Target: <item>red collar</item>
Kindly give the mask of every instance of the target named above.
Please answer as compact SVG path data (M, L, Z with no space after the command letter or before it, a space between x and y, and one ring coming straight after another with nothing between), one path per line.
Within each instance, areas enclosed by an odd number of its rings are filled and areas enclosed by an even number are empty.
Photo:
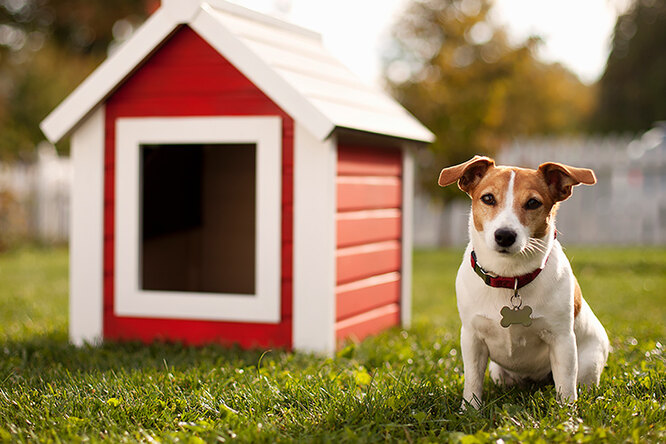
M540 273L544 268L539 268L530 273L521 276L511 277L498 276L488 272L479 265L474 250L471 251L471 265L474 270L484 281L487 285L496 288L505 288L517 290L532 282ZM557 229L554 232L554 239L557 239ZM548 260L546 257L546 264Z
M471 265L474 270L484 281L486 285L497 288L517 289L521 288L530 283L539 275L543 268L538 268L530 273L524 275L512 277L498 276L488 272L481 267L478 263L475 252L472 249L471 256Z

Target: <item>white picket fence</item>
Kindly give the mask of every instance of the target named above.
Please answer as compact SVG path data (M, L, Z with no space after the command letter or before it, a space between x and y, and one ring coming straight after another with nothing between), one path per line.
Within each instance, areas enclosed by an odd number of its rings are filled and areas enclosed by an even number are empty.
M37 162L31 163L0 163L0 192L4 197L0 202L0 216L2 216L3 234L17 238L35 240L47 243L59 243L67 241L69 230L69 190L72 174L69 158L58 156L53 146L43 142L38 148Z
M666 125L661 124L637 138L618 136L599 138L549 138L517 140L500 152L496 159L498 164L522 166L534 168L543 162L554 161L576 166L593 168L599 181L592 187L580 186L575 188L572 198L562 204L557 216L557 227L561 241L566 244L609 245L666 245ZM419 193L415 203L415 244L422 247L433 247L443 245L464 245L467 241L469 200L456 201L444 206L433 201L431 197Z

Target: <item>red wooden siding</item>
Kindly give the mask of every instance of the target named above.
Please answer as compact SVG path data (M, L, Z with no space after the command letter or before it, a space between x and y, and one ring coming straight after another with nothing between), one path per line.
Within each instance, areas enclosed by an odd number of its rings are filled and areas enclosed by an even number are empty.
M244 347L261 346L291 347L292 311L293 168L293 120L188 26L183 26L135 72L106 102L104 266L104 337L111 339L137 339L148 342L159 339L197 344L214 341L225 343L236 343ZM115 127L117 119L123 117L168 116L248 116L253 115L282 117L282 255L281 322L277 324L261 324L120 317L114 314L114 289Z
M401 235L401 214L399 210L377 210L373 211L344 212L337 214L337 247L343 247L357 245L367 242L378 242L387 239L399 239Z
M373 177L351 176L338 176L337 189L338 211L351 211L371 209L398 208L401 206L402 194L400 177Z
M395 303L399 303L401 294L400 285L400 274L396 272L389 273L337 286L336 319L344 319L372 309L378 307Z
M375 334L385 329L400 324L400 308L398 304L390 304L360 314L343 320L336 323L336 340L341 341L347 338L352 337L360 339L370 335Z
M384 149L380 152L376 149L355 145L343 145L338 157L337 171L339 176L373 176L400 177L402 173L402 161L400 151L394 149L390 150Z
M338 249L336 258L337 274L337 284L343 284L378 275L400 270L401 262L401 258L400 245L399 241L388 241L384 242L366 244L359 246Z
M336 265L337 269L336 308L336 337L338 341L351 337L360 339L394 325L398 325L400 321L401 264L402 200L402 154L397 149L342 145L338 146L337 185L337 242Z

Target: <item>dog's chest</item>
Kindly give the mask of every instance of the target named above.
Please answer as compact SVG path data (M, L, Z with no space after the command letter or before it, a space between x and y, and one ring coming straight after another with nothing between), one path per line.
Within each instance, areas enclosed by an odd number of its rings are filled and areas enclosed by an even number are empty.
M501 326L499 316L492 316L476 315L473 320L472 324L479 337L486 343L492 360L508 368L515 368L515 370L530 370L526 367L541 367L540 360L548 358L548 346L542 338L546 330L545 323L542 318L534 319L529 327L521 325L512 325L507 328Z
M550 345L555 337L566 331L569 320L561 314L566 313L567 299L560 292L567 286L562 280L565 274L561 272L559 249L551 253L547 265L536 280L519 290L520 298L519 304L524 308L529 306L532 311L530 315L531 323L528 327L517 323L504 328L501 324L503 307L512 307L511 297L514 292L510 289L490 287L477 275L468 263L462 262L456 281L458 308L464 327L469 329L471 333L486 344L491 359L508 370L527 375L542 375L550 370ZM471 251L471 244L464 257L468 258Z
M523 301L527 305L532 303L534 311L531 317L531 325L525 326L519 324L506 327L501 326L502 316L500 312L504 306L510 306L510 293L497 295L498 290L481 287L477 298L471 298L461 307L470 323L475 335L481 339L487 346L491 359L506 369L520 373L531 374L541 374L550 367L548 339L550 335L551 327L543 311L544 307L533 299L528 297Z
M527 346L528 342L533 342L536 336L532 330L532 326L528 327L520 325L513 325L507 328L501 326L497 316L489 317L485 315L476 315L473 320L473 325L479 336L487 342L491 341L496 338L501 343L506 343L507 350L518 350ZM537 320L532 320L532 325L539 322Z

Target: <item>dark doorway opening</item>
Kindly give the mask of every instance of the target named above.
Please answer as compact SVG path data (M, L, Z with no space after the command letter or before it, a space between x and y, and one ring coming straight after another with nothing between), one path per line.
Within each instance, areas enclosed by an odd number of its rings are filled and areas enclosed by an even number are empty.
M140 285L143 290L245 294L255 294L256 194L256 144L220 144L200 145L172 144L168 145L141 145L141 167L140 234L141 238Z

